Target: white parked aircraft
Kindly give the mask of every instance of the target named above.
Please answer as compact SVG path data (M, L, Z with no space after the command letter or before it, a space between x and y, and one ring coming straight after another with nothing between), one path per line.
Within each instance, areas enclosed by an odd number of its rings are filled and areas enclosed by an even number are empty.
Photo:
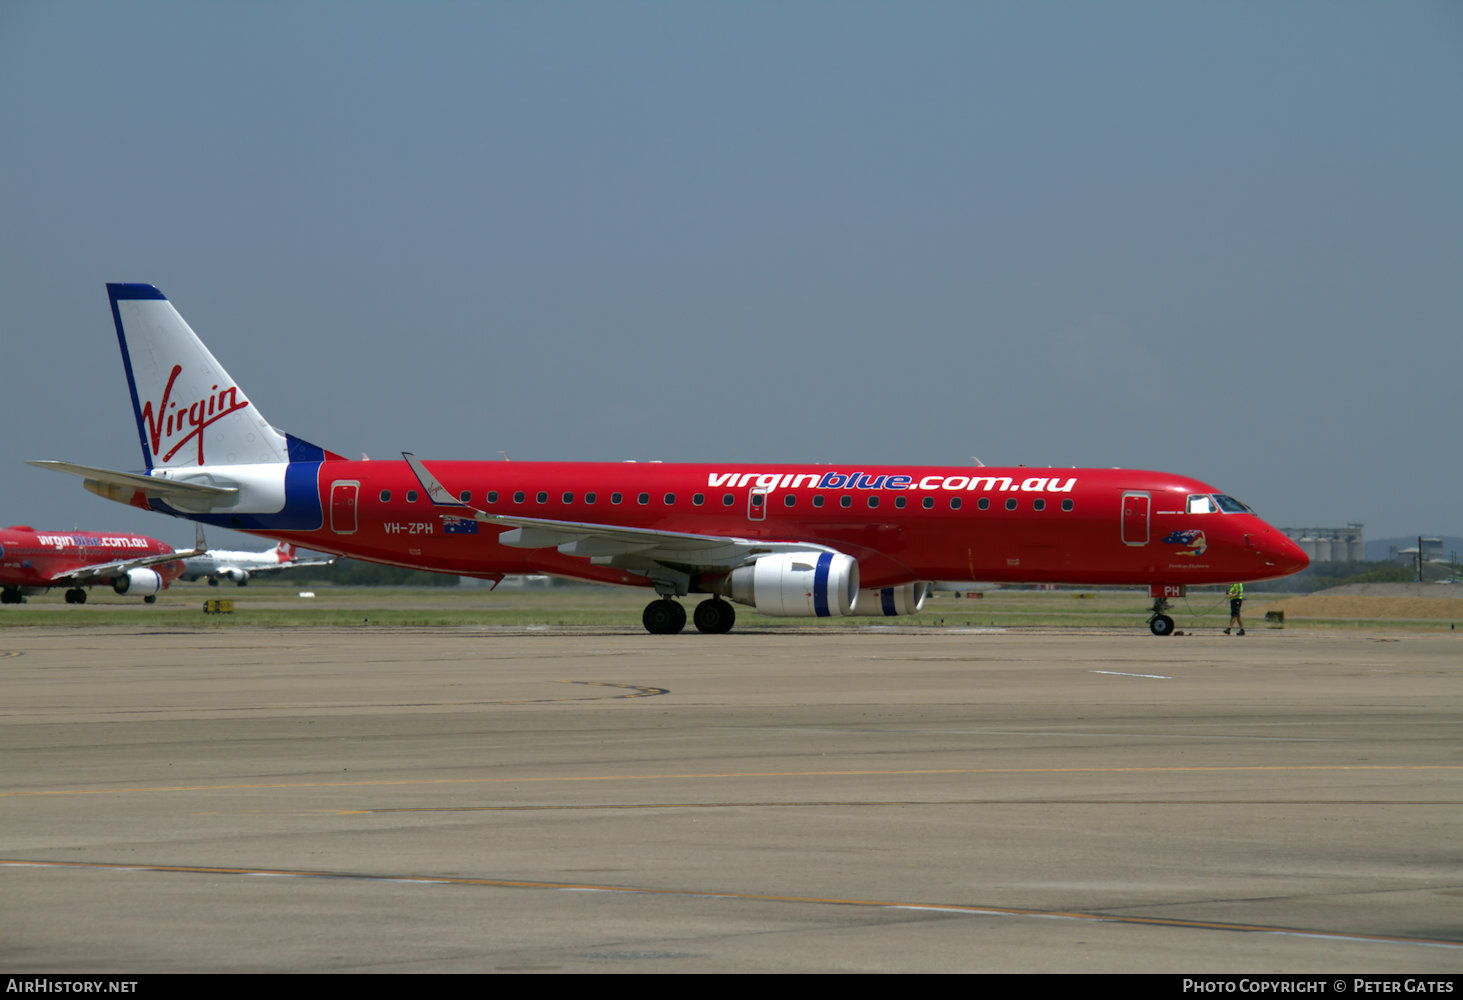
M292 568L333 564L334 558L299 560L293 544L282 542L274 548L260 552L211 550L203 554L186 559L180 579L189 581L206 578L211 586L217 586L220 579L227 579L245 587L251 575L269 574Z

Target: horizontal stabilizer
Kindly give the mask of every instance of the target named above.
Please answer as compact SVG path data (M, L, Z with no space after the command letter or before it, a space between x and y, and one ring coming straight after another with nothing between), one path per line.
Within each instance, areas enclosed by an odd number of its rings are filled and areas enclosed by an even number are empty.
M177 499L219 497L229 496L238 493L237 489L173 480L157 476L103 469L50 460L33 460L27 464L80 476L89 483L142 491L148 498Z

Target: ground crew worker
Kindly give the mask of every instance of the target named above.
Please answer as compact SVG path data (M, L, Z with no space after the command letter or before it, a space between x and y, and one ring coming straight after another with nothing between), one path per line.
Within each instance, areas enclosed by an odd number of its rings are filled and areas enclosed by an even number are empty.
M1228 590L1228 595L1230 603L1230 627L1224 628L1224 634L1229 635L1237 624L1239 629L1236 634L1241 636L1246 635L1241 614L1241 609L1244 598L1244 588L1243 583L1233 583Z

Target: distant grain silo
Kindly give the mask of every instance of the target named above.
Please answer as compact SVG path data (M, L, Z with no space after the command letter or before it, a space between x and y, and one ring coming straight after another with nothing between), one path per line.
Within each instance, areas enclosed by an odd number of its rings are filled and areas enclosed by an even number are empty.
M1347 558L1352 561L1365 561L1363 525L1359 523L1352 523L1347 526L1348 533L1347 542Z
M1351 523L1342 528L1331 527L1281 528L1282 532L1296 542L1312 562L1353 561L1365 561L1363 525L1359 523Z

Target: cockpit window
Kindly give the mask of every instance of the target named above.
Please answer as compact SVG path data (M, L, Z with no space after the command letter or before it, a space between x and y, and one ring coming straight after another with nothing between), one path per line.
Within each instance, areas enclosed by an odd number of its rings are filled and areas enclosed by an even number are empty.
M1214 512L1215 508L1213 499L1207 495L1189 495L1187 499L1187 507L1186 511L1188 514L1209 513Z
M1251 508L1234 498L1226 495L1215 495L1213 498L1221 510L1227 513L1246 512L1254 513Z

